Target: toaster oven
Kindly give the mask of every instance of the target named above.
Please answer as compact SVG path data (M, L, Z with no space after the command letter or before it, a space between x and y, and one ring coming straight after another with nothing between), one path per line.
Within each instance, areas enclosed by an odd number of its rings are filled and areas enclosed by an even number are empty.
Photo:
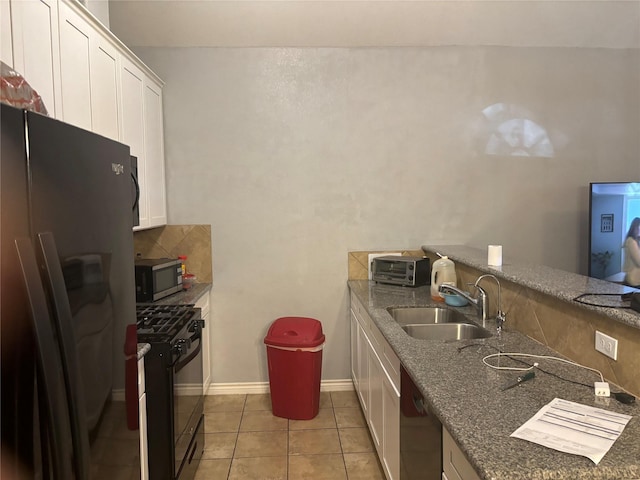
M429 258L402 256L381 256L373 259L372 278L375 282L380 283L390 284L414 287L430 284L430 263Z

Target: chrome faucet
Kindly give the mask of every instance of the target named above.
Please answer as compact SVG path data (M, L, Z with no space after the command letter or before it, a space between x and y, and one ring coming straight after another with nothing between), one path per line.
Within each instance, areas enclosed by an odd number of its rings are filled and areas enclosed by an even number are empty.
M475 285L476 285L484 278L488 277L493 279L497 283L498 289L498 296L496 318L496 329L498 337L500 337L502 332L503 325L506 320L506 315L501 307L501 286L499 280L492 274L483 274L476 280Z
M477 290L478 294L474 299L470 293L459 289L457 287L447 284L441 284L438 291L442 293L451 292L460 295L477 308L478 319L482 320L483 327L487 319L488 305L488 297L486 292L482 287L478 286L476 280L476 284L468 284Z
M451 285L445 284L440 285L439 292L453 292L463 297L476 307L478 317L482 322L482 326L486 327L489 305L487 292L483 288L479 286L479 282L483 279L487 277L493 278L496 282L498 286L498 296L496 322L496 330L499 337L502 331L503 325L506 320L506 316L501 307L501 285L497 278L491 274L484 274L477 278L475 282L467 284L473 287L478 291L477 297L473 298L470 293L461 290Z

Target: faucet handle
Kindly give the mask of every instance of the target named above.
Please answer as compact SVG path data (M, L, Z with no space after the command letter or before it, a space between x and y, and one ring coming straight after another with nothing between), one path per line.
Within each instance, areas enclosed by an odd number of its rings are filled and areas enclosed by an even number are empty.
M476 289L478 293L478 297L482 297L482 296L486 297L487 293L484 289L475 283L471 282L470 281L467 285Z

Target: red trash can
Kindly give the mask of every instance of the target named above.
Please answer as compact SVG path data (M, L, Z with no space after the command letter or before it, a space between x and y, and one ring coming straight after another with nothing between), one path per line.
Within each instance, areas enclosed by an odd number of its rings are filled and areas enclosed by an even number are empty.
M263 342L267 345L267 356L272 407L272 411L275 416L291 419L302 420L312 419L318 414L319 404L322 358L322 353L325 337L322 331L321 322L315 319L303 317L282 317L274 321Z

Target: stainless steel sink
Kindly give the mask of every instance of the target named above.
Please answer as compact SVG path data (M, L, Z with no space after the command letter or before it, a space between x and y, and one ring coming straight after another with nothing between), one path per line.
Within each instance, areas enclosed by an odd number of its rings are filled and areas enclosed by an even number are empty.
M436 323L432 324L415 324L403 325L402 328L408 335L414 338L426 340L459 340L468 339L487 338L492 336L491 332L474 324L468 323Z
M390 314L399 325L433 324L456 323L470 323L462 313L452 309L435 306L433 307L390 307L387 309Z

